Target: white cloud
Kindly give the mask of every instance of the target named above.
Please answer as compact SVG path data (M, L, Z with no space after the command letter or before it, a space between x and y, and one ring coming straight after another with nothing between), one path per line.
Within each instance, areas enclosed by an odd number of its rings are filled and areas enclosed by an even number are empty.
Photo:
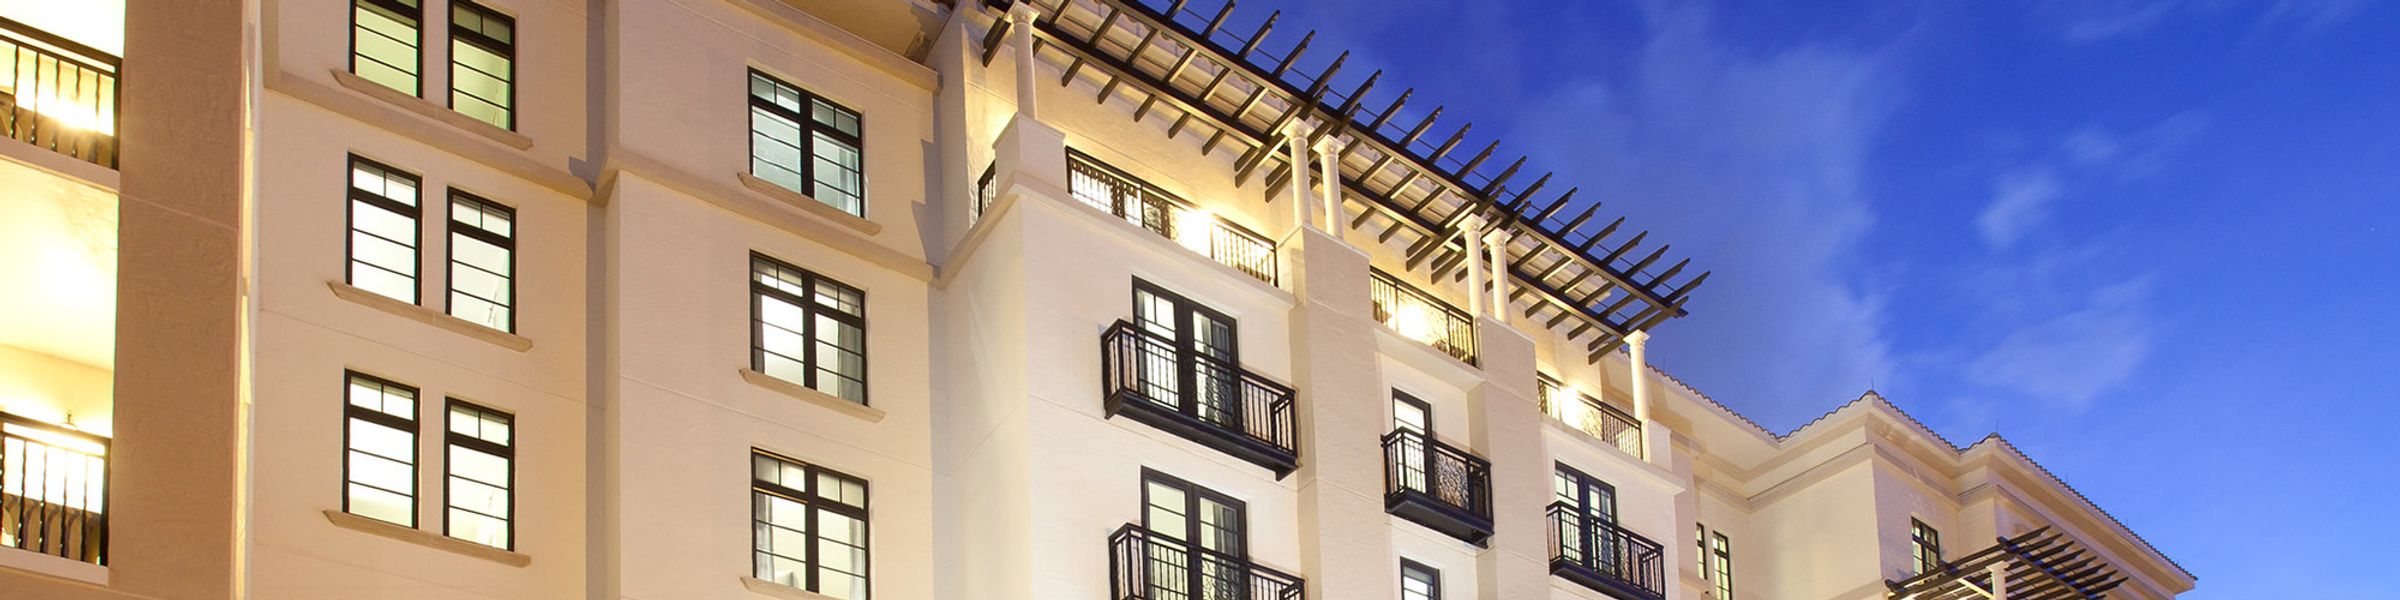
M2139 277L2099 288L2086 297L2079 307L2016 330L1968 364L1968 379L1982 385L2002 388L2080 408L2129 378L2153 350L2153 320L2149 308L2151 283L2149 277Z
M2311 33L2353 18L2373 3L2369 0L2045 0L2034 7L2032 15L2067 41L2086 43L2144 34L2174 19L2195 16L2211 16L2230 11L2254 14L2260 26L2289 24L2304 33Z
M1975 223L1983 240L1994 249L2010 248L2029 231L2047 218L2051 205L2063 193L2058 174L2050 168L2035 168L2002 174L1995 182L1993 199L1979 215Z

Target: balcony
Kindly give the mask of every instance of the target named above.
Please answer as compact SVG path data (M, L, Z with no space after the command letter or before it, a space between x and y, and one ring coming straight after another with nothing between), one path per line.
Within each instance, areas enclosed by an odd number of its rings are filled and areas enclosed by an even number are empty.
M1294 392L1290 388L1237 366L1194 352L1180 350L1173 340L1151 333L1127 321L1119 321L1105 332L1102 341L1104 410L1109 417L1122 416L1153 426L1272 470L1280 478L1298 468Z
M1378 269L1371 273L1370 290L1374 318L1401 336L1424 343L1469 365L1477 364L1477 352L1473 318L1465 312Z
M1301 600L1304 596L1304 582L1295 576L1251 562L1246 558L1230 555L1152 533L1137 524L1127 524L1110 536L1110 600Z
M108 526L105 518L108 439L0 412L0 547L14 548L105 566Z
M1383 437L1387 486L1385 500L1387 512L1475 545L1484 547L1494 530L1490 496L1490 464L1487 460L1413 430L1397 429Z
M16 21L0 18L0 88L0 128L10 138L112 169L117 167L118 58Z
M1069 193L1077 200L1148 230L1270 285L1277 285L1277 269L1274 244L1264 236L1218 217L1147 183L1070 148L1068 152L1068 173ZM988 195L978 203L989 203Z
M1638 460L1645 458L1642 443L1641 423L1632 416L1615 407L1590 396L1578 393L1544 377L1539 381L1538 392L1544 413Z
M1611 522L1585 516L1563 502L1549 507L1549 534L1552 551L1550 570L1552 574L1621 600L1664 600L1665 586L1663 548L1657 543Z

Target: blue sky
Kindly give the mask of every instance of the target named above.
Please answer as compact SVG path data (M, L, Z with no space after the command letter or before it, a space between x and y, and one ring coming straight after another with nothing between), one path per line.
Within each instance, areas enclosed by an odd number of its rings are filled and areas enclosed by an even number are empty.
M2388 513L2400 461L2384 438L2400 420L2400 316L2400 36L2400 7L2364 0L2157 0L1669 2L1571 1L1314 0L1243 3L1248 24L1284 8L1280 47L1311 27L1322 30L1307 65L1353 50L1347 80L1384 68L1383 91L1419 87L1413 106L1449 105L1444 121L1501 137L1501 160L1524 154L1570 183L1716 273L1684 318L1659 328L1654 360L1770 429L1784 432L1873 387L1957 443L2000 431L2201 577L2194 599L2389 596L2387 541L2400 535Z

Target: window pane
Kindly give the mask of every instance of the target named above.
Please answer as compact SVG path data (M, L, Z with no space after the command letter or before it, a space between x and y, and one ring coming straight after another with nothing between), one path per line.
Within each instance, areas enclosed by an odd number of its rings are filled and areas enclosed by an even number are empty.
M865 510L865 482L754 450L753 457L753 507L754 577L838 598L864 599L867 592L868 538L865 521L835 504L850 504L860 511Z
M354 0L352 41L353 45L353 72L360 77L411 95L419 94L419 11L412 5L406 12L373 0Z

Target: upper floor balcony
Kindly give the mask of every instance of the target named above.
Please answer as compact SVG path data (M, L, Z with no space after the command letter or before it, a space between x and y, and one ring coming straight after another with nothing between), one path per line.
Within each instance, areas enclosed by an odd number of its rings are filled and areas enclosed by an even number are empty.
M1293 389L1203 351L1179 346L1179 342L1126 321L1117 321L1102 337L1104 410L1109 417L1121 415L1170 432L1274 471L1280 478L1298 467L1295 405Z
M1305 597L1304 581L1298 577L1252 562L1246 557L1219 551L1154 533L1137 524L1127 524L1110 536L1110 600L1300 600Z
M0 412L0 547L31 551L77 561L105 565L108 533L106 483L108 438Z
M1642 443L1642 425L1636 418L1609 404L1561 385L1544 375L1537 381L1538 393L1544 413L1638 460L1645 458Z
M1399 428L1383 437L1387 487L1385 497L1386 511L1478 546L1485 545L1494 530L1491 502L1489 461L1412 429Z
M1590 516L1561 501L1548 508L1550 545L1552 549L1550 573L1621 600L1664 600L1666 586L1663 546L1620 526L1612 520Z
M112 169L117 167L118 82L120 58L15 20L0 18L0 127L9 138Z
M1474 365L1478 359L1474 319L1468 313L1408 284L1377 268L1371 273L1370 294L1375 319L1401 336L1427 344L1463 362Z

